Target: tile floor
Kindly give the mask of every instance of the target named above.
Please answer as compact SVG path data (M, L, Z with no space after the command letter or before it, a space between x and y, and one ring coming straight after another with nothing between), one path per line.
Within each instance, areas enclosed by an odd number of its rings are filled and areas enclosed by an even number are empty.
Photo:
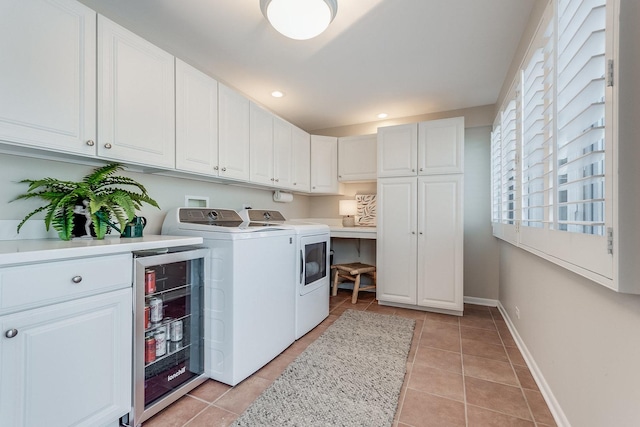
M451 426L474 427L478 426L541 427L556 425L551 414L504 321L497 309L474 305L465 305L465 315L459 317L377 305L373 293L363 293L357 304L350 304L350 291L340 290L337 297L331 297L329 317L317 327L292 345L271 362L246 380L234 387L210 380L144 423L144 427L206 427L228 426L275 380L283 370L345 310L349 308L410 317L417 321L407 365L407 370L393 427L424 426L446 427Z

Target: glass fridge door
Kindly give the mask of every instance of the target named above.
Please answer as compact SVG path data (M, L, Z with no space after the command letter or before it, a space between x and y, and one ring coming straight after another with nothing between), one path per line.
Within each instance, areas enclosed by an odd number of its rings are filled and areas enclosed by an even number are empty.
M203 305L203 289L207 249L198 249L159 255L137 257L135 263L135 303L134 320L136 341L134 345L134 413L135 425L149 418L205 380L204 375Z

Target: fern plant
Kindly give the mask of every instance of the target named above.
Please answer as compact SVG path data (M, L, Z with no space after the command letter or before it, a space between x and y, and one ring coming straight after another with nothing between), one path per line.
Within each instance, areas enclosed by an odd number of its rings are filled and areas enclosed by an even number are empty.
M91 220L97 240L103 239L111 226L120 232L135 215L135 211L141 209L143 202L158 208L157 202L148 195L145 187L131 178L113 175L124 167L116 162L96 169L79 182L58 180L54 178L45 178L37 180L26 179L19 182L29 184L27 192L18 196L14 200L38 198L48 203L27 214L17 227L18 233L27 220L37 213L45 211L45 224L47 231L51 227L58 232L60 239L69 240L73 237L74 223L74 215L78 213L77 204L84 204L84 211ZM134 187L129 189L124 189L120 186Z

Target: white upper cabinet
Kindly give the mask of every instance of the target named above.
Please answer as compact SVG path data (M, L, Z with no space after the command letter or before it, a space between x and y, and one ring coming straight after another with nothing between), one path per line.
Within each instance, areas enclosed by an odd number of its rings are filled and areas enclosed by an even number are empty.
M337 178L337 138L324 136L311 135L311 193L335 194L339 194L339 184Z
M268 185L274 185L274 180L273 133L274 129L273 114L253 103L250 103L250 181L256 183Z
M448 119L436 120L422 122L418 124L418 175L429 175L459 173L464 173L463 159L464 143L464 117L457 117Z
M279 118L274 117L273 122L273 147L274 169L274 179L276 187L287 189L294 189L293 182L294 175L293 160L293 141L292 130L293 126L289 123Z
M0 50L2 58L2 76L0 80L0 139L12 143L65 152L95 156L96 122L96 13L80 3L69 0L46 0L12 1L0 1Z
M250 181L250 101L240 94L220 83L218 92L219 120L219 176L244 181Z
M210 175L218 175L218 85L217 81L180 60L176 58L176 169L184 171L200 173Z
M377 176L377 138L375 134L369 135L346 137L342 137L338 139L338 180L342 182L375 181Z
M401 125L378 128L377 138L378 142L377 151L378 151L377 162L378 177L414 176L417 172L417 133L418 127L416 123Z
M174 168L175 164L175 100L174 57L131 32L102 16L98 16L98 120L100 124L98 134L98 154L107 158L146 165Z
M378 177L412 176L421 175L433 175L457 173L463 173L464 129L464 117L428 121L417 124L410 124L378 128Z
M292 189L303 192L310 192L310 134L292 125L292 142L293 158L292 156L293 176Z

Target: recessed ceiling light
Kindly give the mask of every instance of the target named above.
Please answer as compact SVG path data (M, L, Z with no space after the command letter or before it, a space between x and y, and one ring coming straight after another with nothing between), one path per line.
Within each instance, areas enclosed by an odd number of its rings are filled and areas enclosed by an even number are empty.
M388 114L386 113L380 113L376 116L380 119L384 119L388 117Z
M274 91L270 94L274 97L277 98L282 98L284 95L284 93L280 91Z

